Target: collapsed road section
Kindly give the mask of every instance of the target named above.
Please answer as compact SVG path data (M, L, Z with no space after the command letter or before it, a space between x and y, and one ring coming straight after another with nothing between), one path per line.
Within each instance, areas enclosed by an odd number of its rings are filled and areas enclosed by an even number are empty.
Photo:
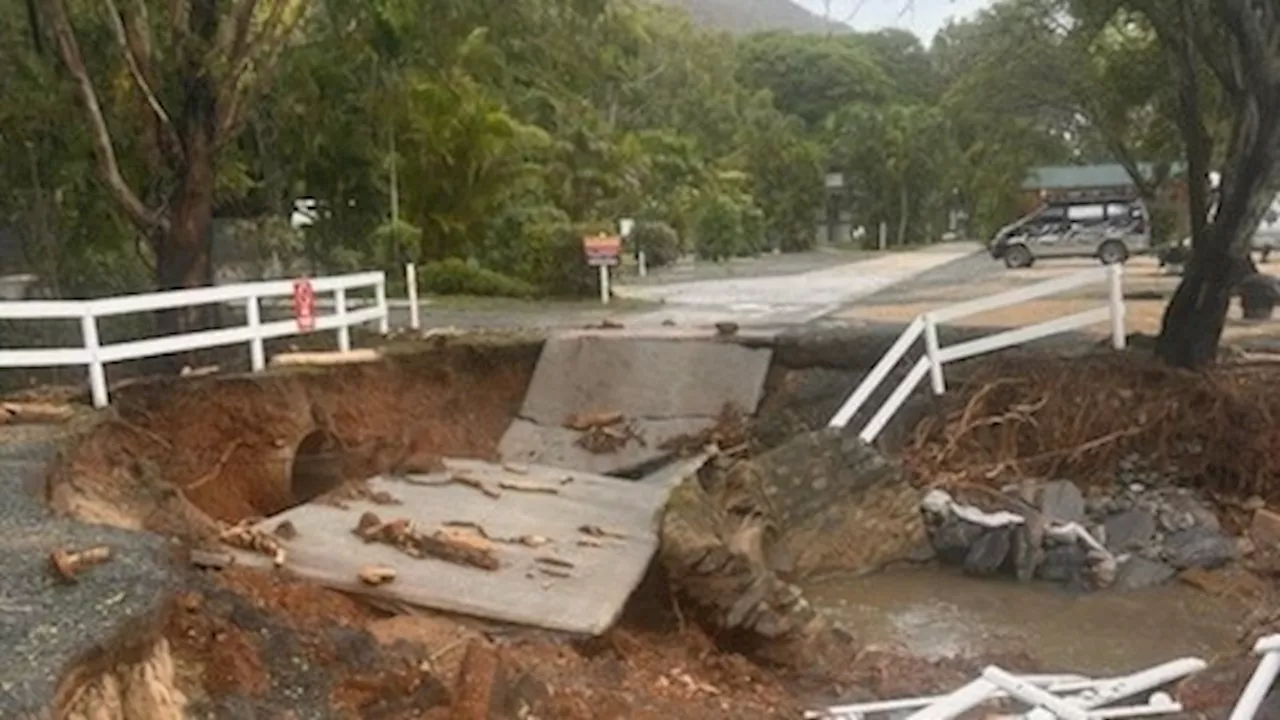
M930 597L960 597L946 555L929 489L946 489L979 520L1019 498L1007 474L990 474L987 452L1011 469L1060 458L1048 472L1073 474L1087 502L1086 529L1108 547L1090 523L1125 511L1104 466L1115 448L1092 440L1199 433L1170 414L1128 433L1083 426L1077 401L1119 407L1097 423L1143 408L1051 389L1073 377L1117 373L1129 384L1148 382L1153 372L1141 363L1100 369L1084 359L1046 380L1048 362L1003 372L998 394L979 366L941 411L896 435L910 439L899 465L851 437L820 428L860 370L794 362L818 354L725 339L585 333L555 341L462 339L391 349L367 364L145 383L118 390L112 413L83 413L1 467L21 518L5 541L14 579L2 597L8 631L26 651L6 668L2 716L76 718L280 717L355 718L797 718L808 708L953 691L993 664L1024 674L1045 662L1016 644L978 646L956 658L876 642L878 628L858 625L868 603L883 602L892 630L929 617L866 584L908 568L929 574ZM543 419L541 431L573 437L574 454L532 458L502 452L514 423ZM1233 700L1246 674L1215 678L1178 698L1186 708L1217 708ZM636 365L610 376L608 367L629 358L672 363L671 395L661 395L663 378ZM818 576L850 584L840 603L814 604L811 582ZM1136 498L1177 521L1182 495L1160 489ZM984 547L1014 532L980 523L960 527ZM695 420L683 435L667 436L648 421L665 414ZM1065 491L1029 499L1040 514L1053 514ZM1045 589L1027 586L1017 603L1042 604ZM1114 592L1083 595L1076 604L1100 603ZM653 456L629 454L641 442L659 447ZM633 379L646 393L608 386ZM1088 672L1049 658L1050 669ZM1211 586L1204 573L1186 578ZM45 485L38 472L51 459Z

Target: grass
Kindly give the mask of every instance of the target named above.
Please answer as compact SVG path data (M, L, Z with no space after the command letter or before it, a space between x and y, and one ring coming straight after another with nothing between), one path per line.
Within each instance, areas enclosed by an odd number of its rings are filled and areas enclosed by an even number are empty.
M501 312L543 312L552 311L571 312L596 310L614 312L633 311L656 307L655 303L639 300L614 297L607 306L600 303L598 298L550 299L531 300L527 299L458 295L431 295L422 297L425 308L443 310Z

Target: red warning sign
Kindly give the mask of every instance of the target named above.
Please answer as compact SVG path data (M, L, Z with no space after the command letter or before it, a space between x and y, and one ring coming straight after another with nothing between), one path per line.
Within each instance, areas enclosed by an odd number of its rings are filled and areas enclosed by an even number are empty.
M314 290L309 279L302 278L294 281L293 292L293 308L296 321L300 331L309 332L315 328L315 303Z

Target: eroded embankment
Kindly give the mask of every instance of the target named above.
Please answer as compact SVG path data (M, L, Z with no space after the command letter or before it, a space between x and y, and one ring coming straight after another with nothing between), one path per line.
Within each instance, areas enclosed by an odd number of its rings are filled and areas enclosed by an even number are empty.
M47 498L55 510L86 521L187 536L208 530L207 518L228 522L269 515L317 496L345 482L404 467L422 456L493 457L499 438L519 406L537 357L538 344L484 346L454 345L431 352L397 354L377 363L259 375L159 382L119 392L113 410L65 451L51 472Z

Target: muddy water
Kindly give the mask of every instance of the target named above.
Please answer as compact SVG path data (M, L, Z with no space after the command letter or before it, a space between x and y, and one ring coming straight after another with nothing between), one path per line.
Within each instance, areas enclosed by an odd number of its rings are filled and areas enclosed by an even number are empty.
M1208 659L1237 647L1238 624L1245 610L1240 603L1219 599L1180 583L1138 592L1073 594L1056 587L974 578L933 568L889 572L860 578L827 578L804 588L814 605L846 626L866 643L899 647L911 653L933 658L1006 652L1026 652L1051 671L1070 671L1096 674L1125 672L1190 654Z

